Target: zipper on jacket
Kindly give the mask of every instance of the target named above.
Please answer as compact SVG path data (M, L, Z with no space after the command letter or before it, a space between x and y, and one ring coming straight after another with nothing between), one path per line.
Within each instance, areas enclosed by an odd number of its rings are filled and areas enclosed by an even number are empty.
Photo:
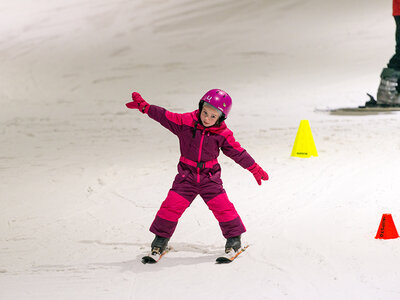
M201 139L200 144L199 150L198 161L199 163L201 160L201 155L203 142L205 134L205 130L203 130ZM200 168L197 168L197 182L200 183Z

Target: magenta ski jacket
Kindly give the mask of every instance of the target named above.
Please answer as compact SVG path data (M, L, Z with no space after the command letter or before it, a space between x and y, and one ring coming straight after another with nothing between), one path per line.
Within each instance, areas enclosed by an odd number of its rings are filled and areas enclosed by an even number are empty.
M219 126L207 127L202 126L199 120L199 110L182 114L171 112L161 107L154 105L150 105L148 112L149 117L155 120L179 137L181 157L178 166L179 173L176 179L179 177L192 180L199 183L202 179L205 176L216 182L221 183L220 175L221 171L220 166L217 160L221 149L223 153L232 159L238 164L247 169L255 163L254 159L241 146L235 139L231 130L229 130L223 121Z

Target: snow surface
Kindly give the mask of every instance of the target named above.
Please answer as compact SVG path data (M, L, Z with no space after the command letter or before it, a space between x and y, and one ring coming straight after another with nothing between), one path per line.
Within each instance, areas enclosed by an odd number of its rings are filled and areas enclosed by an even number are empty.
M367 99L365 92L376 93L380 72L394 52L394 22L391 16L391 1L244 0L114 0L1 0L0 5L0 119L1 125L0 172L0 299L400 299L400 240L374 240L382 214L391 213L396 224L400 225L399 171L400 167L400 121L398 113L357 116L332 115L314 111L320 108L360 105ZM235 103L227 123L243 146L270 175L270 180L259 187L252 176L227 157L220 156L225 188L249 230L242 238L252 246L234 264L216 266L213 261L223 250L225 241L212 214L199 197L184 214L170 243L176 249L156 265L143 265L139 258L148 251L153 236L148 229L173 180L179 156L177 138L142 114L124 108L132 91L138 91L150 102L176 112L186 112L196 108L199 98L210 88L222 88L231 94ZM309 119L319 156L307 159L289 157L301 119Z

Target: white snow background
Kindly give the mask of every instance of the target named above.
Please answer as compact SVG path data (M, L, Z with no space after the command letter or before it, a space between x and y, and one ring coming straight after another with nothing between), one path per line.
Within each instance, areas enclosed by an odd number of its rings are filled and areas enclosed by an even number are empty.
M391 1L250 0L135 0L35 0L1 0L0 8L0 299L400 299L400 240L374 240L383 213L392 213L396 225L400 226L400 121L398 113L357 116L345 116L316 112L320 108L361 105L367 100L366 92L376 94L380 72L394 52L394 21L391 15ZM139 259L148 252L153 236L148 229L175 176L179 153L178 141L174 135L146 116L125 107L133 91L139 91L148 102L176 112L187 112L195 109L201 96L211 88L222 88L232 96L234 104L227 123L240 143L270 175L270 180L259 187L252 175L221 153L224 186L247 227L242 240L251 247L231 265L215 265L215 258L223 252L225 241L214 217L200 197L185 212L170 243L175 248L157 265L143 265ZM289 157L301 119L309 119L319 156L306 159Z

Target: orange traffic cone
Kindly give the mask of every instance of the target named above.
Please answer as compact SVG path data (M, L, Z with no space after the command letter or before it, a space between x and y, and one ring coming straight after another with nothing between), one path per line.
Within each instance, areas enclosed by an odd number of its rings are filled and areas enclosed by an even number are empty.
M383 214L382 217L378 230L377 234L375 238L376 239L394 239L399 237L399 235L397 231L391 214Z

